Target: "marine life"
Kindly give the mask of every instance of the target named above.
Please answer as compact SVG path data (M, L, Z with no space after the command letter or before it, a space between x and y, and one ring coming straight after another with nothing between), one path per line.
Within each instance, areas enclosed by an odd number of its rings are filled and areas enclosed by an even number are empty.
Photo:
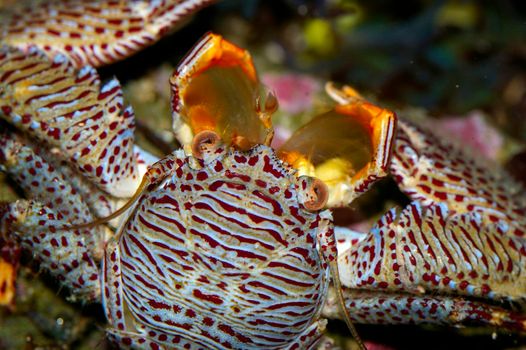
M157 161L134 145L134 112L123 104L121 88L115 79L102 85L94 67L125 57L166 32L180 17L208 1L188 1L178 4L152 2L146 27L122 32L112 27L140 21L134 17L111 23L115 42L98 45L105 36L94 36L86 47L84 36L69 35L64 42L38 30L31 35L31 24L10 23L4 33L0 57L0 110L7 129L0 136L0 166L26 191L28 198L3 206L0 226L4 241L31 250L43 268L69 288L72 300L102 301L108 321L108 336L122 348L257 349L311 349L319 345L326 322L322 316L346 317L355 322L424 322L458 324L471 321L525 330L525 316L497 304L503 301L524 303L525 232L523 189L502 172L490 173L460 152L386 110L367 101L350 88L327 87L335 106L306 124L276 151L271 146L273 131L271 116L278 107L278 100L260 84L248 52L214 34L206 34L180 63L171 80L174 133L184 147ZM399 213L390 210L370 233L359 235L333 226L330 208L347 205L390 171L413 202ZM84 21L79 12L105 17L104 7L68 1L69 10L34 9ZM331 274L336 291L343 291L345 311L332 307L338 298L328 297ZM132 2L138 6L124 11L120 3L108 3L124 13L142 13L144 3ZM0 261L12 267L12 257Z

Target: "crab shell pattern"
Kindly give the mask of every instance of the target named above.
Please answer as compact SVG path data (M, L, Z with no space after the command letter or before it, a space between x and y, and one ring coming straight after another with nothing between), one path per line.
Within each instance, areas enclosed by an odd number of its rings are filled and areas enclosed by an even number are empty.
M110 242L106 252L103 301L112 327L109 331L120 343L140 344L146 337L163 346L196 349L232 348L237 349L285 349L296 343L307 349L318 340L325 325L320 320L321 308L327 296L329 270L320 253L321 246L333 236L332 218L329 210L309 212L301 203L309 199L308 178L296 176L295 171L277 159L273 150L265 146L258 146L245 153L220 147L208 161L200 161L179 151L162 161L169 171L142 196L124 224L116 240ZM132 316L136 322L125 321Z

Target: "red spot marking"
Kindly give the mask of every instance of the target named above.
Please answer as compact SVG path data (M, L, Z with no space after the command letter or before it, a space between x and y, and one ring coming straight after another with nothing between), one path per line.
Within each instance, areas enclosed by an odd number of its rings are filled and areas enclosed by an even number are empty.
M47 29L47 32L52 35L55 36L60 36L60 32L55 30L49 29Z
M202 275L196 280L200 282L209 284L210 282L206 276Z
M256 179L255 182L256 185L260 187L265 188L267 185L268 184L264 181L259 179Z
M217 172L219 172L223 170L223 166L221 162L217 162L214 167L214 170Z
M283 175L276 169L275 169L271 163L270 157L266 155L264 157L264 164L263 171L271 174L275 176L274 177L278 179L283 177Z
M12 108L8 106L5 105L1 107L2 112L6 115L8 115L12 112Z
M247 162L247 158L245 156L239 155L235 155L234 158L236 162L241 163L243 164Z
M197 173L196 177L198 181L203 181L207 179L208 178L208 174L206 172L202 171L198 173Z
M225 176L230 179L237 178L244 182L248 182L251 180L250 176L233 172L232 172L228 170L225 172Z
M384 289L388 287L389 285L388 286L387 282L383 281L379 283L378 282L378 287Z
M188 309L187 309L185 313L186 316L192 318L196 317L196 314L194 310Z
M256 156L251 156L248 160L248 164L251 166L253 166L258 162L259 158L259 156L255 155Z
M447 193L438 191L435 191L434 193L435 197L443 201L447 200Z
M491 290L491 289L488 284L485 284L481 285L481 293L485 295L489 293Z
M206 294L197 289L194 289L193 291L193 295L197 298L219 305L223 304L223 301L219 295L210 294Z
M172 309L169 305L165 303L159 302L153 300L149 300L148 303L152 308L157 309L171 310Z
M432 193L431 192L431 188L425 185L421 185L420 187L422 190L423 191L428 194Z

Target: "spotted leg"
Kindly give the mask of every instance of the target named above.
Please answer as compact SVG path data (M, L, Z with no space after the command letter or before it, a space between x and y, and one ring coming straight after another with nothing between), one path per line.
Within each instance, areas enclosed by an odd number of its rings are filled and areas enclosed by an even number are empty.
M454 298L446 296L399 294L354 290L345 288L343 292L347 309L352 310L351 315L352 320L357 323L388 324L424 324L447 325L486 325L524 332L526 328L526 316L522 313L508 309L502 306L497 306L474 300L467 300L463 298ZM323 313L324 316L331 319L342 318L335 291L331 291Z
M524 237L526 230L526 201L524 197L524 188L518 183L497 164L486 164L464 152L459 148L440 140L429 132L406 121L400 121L398 134L390 170L402 191L412 199L421 202L425 207L434 203L446 203L450 210L458 213L475 212L479 213L483 222L490 224L500 222L509 227L505 236Z
M524 303L526 259L524 255L526 244L523 238L507 235L512 228L502 225L486 223L478 212L460 214L450 211L445 204L423 207L416 201L398 213L394 209L387 213L370 232L357 239L349 234L350 244L341 234L338 240L342 245L339 261L342 284L348 288L346 304L358 322L393 323L440 323L444 324L477 323L503 326L514 329L525 329L524 317L507 308L509 301ZM482 299L492 299L492 303L483 303ZM451 294L459 295L452 299Z
M98 271L96 261L101 258L104 235L104 227L80 230L61 230L65 223L78 223L92 220L91 212L75 188L71 186L61 171L53 167L42 155L35 153L31 147L26 146L23 138L14 134L0 134L0 164L3 170L9 174L32 199L19 201L5 205L0 222L4 237L8 240L19 242L23 248L31 251L34 257L41 262L41 267L51 273L64 285L71 288L72 297L90 300L96 300L99 296Z

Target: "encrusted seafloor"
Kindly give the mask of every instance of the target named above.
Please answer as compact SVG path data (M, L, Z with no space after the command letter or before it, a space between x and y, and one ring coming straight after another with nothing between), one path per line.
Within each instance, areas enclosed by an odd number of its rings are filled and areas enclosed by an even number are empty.
M431 127L445 138L468 141L461 144L475 156L503 164L521 181L526 182L526 71L526 45L523 40L526 34L526 8L519 1L480 5L463 2L442 2L432 5L425 1L414 1L396 5L383 2L325 1L224 1L200 13L183 29L128 60L103 69L103 77L117 76L123 83L127 100L133 106L138 120L137 143L160 157L177 146L171 132L168 79L177 62L199 37L207 31L213 30L250 51L264 83L277 94L281 107L274 120L278 144L294 129L328 106L322 85L329 80L351 84L367 96L397 111L399 115L416 120ZM99 305L71 304L65 301L64 294L28 258L30 254L25 254L18 281L16 304L12 308L0 310L0 349L109 349L104 336L105 319ZM526 349L526 336L490 328L452 328L408 326L357 326L369 349L441 349L445 348ZM337 223L365 230L387 209L407 202L391 180L385 179L349 209L336 211ZM330 322L329 332L345 350L356 346L342 322ZM14 201L21 196L19 190L0 172L0 202Z

